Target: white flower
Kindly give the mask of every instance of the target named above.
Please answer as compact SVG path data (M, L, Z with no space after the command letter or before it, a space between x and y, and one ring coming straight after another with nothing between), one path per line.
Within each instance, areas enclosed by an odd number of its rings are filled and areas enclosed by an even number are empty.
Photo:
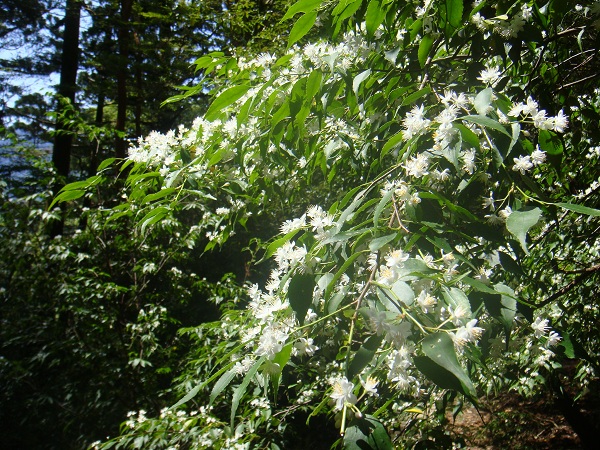
M306 215L303 215L299 218L292 219L290 220L286 220L281 226L281 232L284 234L300 229L306 226Z
M389 331L390 325L388 321L387 313L384 311L380 311L372 309L369 309L367 313L369 317L369 323L371 328L377 335L381 335Z
M551 129L554 125L554 118L547 118L545 110L540 110L531 116L534 122L535 127L541 130L546 130Z
M357 401L357 397L353 394L354 384L350 382L344 377L333 380L332 386L333 384L333 391L330 396L335 402L335 410L342 410L345 404L355 404Z
M378 282L387 286L390 286L397 280L398 276L397 272L392 268L385 266L381 266L379 272L379 276L377 280Z
M471 17L471 22L481 31L486 31L487 27L487 25L483 16L481 16L479 12L478 12Z
M545 334L550 328L548 325L549 322L548 319L543 319L539 316L531 325L531 326L534 331L535 336L539 338L540 337Z
M424 105L419 106L415 106L411 111L407 113L405 118L403 119L402 123L405 129L403 136L405 140L408 140L414 136L421 134L430 124L430 120L424 118Z
M486 215L483 217L485 218L487 223L491 225L501 225L504 223L504 219L503 219L498 215L494 213Z
M295 356L301 356L305 355L309 356L313 356L317 349L319 348L313 344L313 338L300 338L294 345L293 351Z
M500 71L496 66L491 68L487 68L481 71L480 75L477 79L481 80L484 84L489 85L493 85L497 82L501 75Z
M562 133L563 133L565 129L568 125L568 120L567 115L566 117L561 109L558 114L558 115L553 118L553 124L552 129L557 132Z
M498 216L503 220L505 221L512 213L512 210L510 206L506 206L504 209L498 212Z
M412 156L410 160L406 161L404 165L407 175L419 178L423 176L428 174L429 167L429 163L428 156L424 153L420 153L416 156Z
M246 357L244 359L240 361L236 361L233 367L233 370L236 374L241 375L245 375L255 362L252 358Z
M538 145L538 147L532 152L531 156L531 160L534 165L538 165L541 164L545 161L546 157L546 153L544 151L540 150Z
M476 342L481 336L484 330L482 328L475 326L477 323L477 319L473 319L468 322L464 326L457 329L455 333L451 335L455 344L459 347L463 346L469 342Z
M551 347L557 345L562 339L560 335L558 333L554 331L550 331L548 338L547 345Z
M459 304L455 309L451 306L448 307L449 318L455 326L459 326L467 320L470 316L470 312L466 306Z
M495 205L493 195L493 193L490 193L489 197L484 197L482 200L482 208L484 209L488 208L492 211L496 210L495 209Z
M432 173L433 178L438 181L443 183L444 182L448 181L451 177L450 170L447 168L442 171L437 170L436 168Z
M401 347L406 343L406 339L412 335L411 327L411 323L409 321L405 321L397 324L390 324L387 332L384 339L388 342L391 343L397 347Z
M255 352L259 356L267 356L269 360L273 360L274 356L282 350L284 344L288 337L288 334L283 331L281 326L273 325L268 325L263 330L259 341L259 345Z
M406 260L407 261L410 255L406 253L401 249L397 249L389 252L385 258L386 262L386 266L392 268L401 268Z
M534 166L529 155L524 155L526 156L521 156L517 158L513 158L514 163L513 168L514 171L518 171L523 175Z
M538 102L534 101L532 97L528 97L526 104L522 106L522 112L526 115L530 115L532 116L538 113Z
M299 264L303 263L305 257L307 253L306 247L297 247L294 242L287 241L284 245L277 249L275 255L275 259L279 265L279 269L284 270L284 271Z
M522 103L518 103L514 105L508 113L509 116L516 117L520 115L524 110L526 106Z
M472 174L476 167L476 163L475 160L476 154L475 150L470 150L464 151L461 155L463 161L463 165L462 168L466 173L471 174Z
M376 388L379 382L376 378L369 376L368 376L366 380L361 379L361 384L367 393L372 396L377 396L377 388Z
M428 313L431 309L435 307L438 301L429 293L425 290L421 291L416 300L419 305L424 313Z

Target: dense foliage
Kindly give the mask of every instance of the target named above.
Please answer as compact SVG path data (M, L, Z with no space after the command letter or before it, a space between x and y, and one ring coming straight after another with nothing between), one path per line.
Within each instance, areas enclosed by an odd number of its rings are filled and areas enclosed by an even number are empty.
M461 440L445 431L449 411L458 414L463 405L509 389L528 396L549 388L585 444L595 425L576 413L578 402L597 389L600 354L596 292L600 274L598 142L600 106L598 47L600 4L552 0L487 1L299 0L283 17L290 25L287 51L254 55L212 52L194 62L205 80L172 102L210 90L213 100L205 114L167 133L152 132L130 147L128 160L106 160L96 176L65 186L48 211L21 217L12 203L3 216L5 225L44 219L58 203L68 203L82 220L69 222L80 232L51 241L40 232L40 242L31 246L29 233L13 243L22 265L32 265L57 287L41 304L21 295L28 290L38 296L42 288L11 283L20 298L2 292L14 318L22 308L53 306L53 314L67 322L56 329L19 324L34 334L18 334L36 350L18 360L41 368L27 383L34 384L45 374L35 342L40 332L69 333L74 322L84 323L83 335L72 334L72 348L50 349L43 354L90 360L87 369L126 360L128 369L119 377L106 376L96 388L99 399L128 388L109 384L140 376L142 392L130 391L135 409L121 425L121 435L93 443L93 448L395 448L460 448ZM220 320L197 324L208 317L189 317L196 290L222 307ZM102 339L116 353L86 353L86 339ZM248 282L243 287L219 276L243 268ZM13 381L18 367L6 356L2 369ZM183 324L176 337L161 330L170 327L167 316ZM18 278L19 270L6 264L2 276ZM213 275L202 285L194 266ZM79 207L82 198L95 207L84 212ZM163 371L173 372L166 386L160 378ZM116 313L97 315L107 308L118 308ZM59 357L49 362L60 371ZM250 271L249 259L260 264Z

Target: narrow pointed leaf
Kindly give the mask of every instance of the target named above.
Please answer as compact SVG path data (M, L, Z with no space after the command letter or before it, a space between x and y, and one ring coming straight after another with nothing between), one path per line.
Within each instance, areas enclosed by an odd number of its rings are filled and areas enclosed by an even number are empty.
M216 119L223 109L232 104L246 94L251 87L248 85L237 85L239 86L234 86L228 89L223 92L213 101L206 114L206 119L210 121Z
M299 40L307 34L313 26L316 20L317 16L317 11L309 11L301 16L296 22L292 28L288 40L288 48L290 47Z

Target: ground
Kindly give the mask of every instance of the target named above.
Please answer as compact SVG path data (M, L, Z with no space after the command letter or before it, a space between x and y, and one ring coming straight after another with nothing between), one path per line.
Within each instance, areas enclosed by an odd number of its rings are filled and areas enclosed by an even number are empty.
M498 449L525 450L551 449L556 450L578 450L583 448L578 437L562 415L555 407L549 395L530 400L524 399L515 394L507 394L494 399L482 399L478 410L472 406L465 409L453 422L451 426L452 433L457 436L462 436L468 448L474 450L494 450Z

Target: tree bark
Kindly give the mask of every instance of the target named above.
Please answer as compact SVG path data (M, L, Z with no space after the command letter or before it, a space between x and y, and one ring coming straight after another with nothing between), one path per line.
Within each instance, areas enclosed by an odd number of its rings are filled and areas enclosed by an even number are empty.
M61 64L60 81L58 91L59 96L66 98L74 105L77 88L76 82L79 62L79 40L81 0L67 0L65 11ZM56 128L56 133L53 146L52 160L57 172L57 180L54 185L55 196L62 188L70 171L71 161L71 153L73 137L69 125L57 119ZM51 224L50 235L55 236L62 234L64 226L64 215L61 213L61 219L55 221ZM60 102L58 106L60 112Z
M125 131L126 122L127 116L127 88L128 66L130 35L130 22L133 4L133 0L121 0L121 19L118 31L118 41L120 60L117 75L117 108L116 131L124 133ZM115 154L117 158L126 158L127 142L123 136L117 136L116 143Z

